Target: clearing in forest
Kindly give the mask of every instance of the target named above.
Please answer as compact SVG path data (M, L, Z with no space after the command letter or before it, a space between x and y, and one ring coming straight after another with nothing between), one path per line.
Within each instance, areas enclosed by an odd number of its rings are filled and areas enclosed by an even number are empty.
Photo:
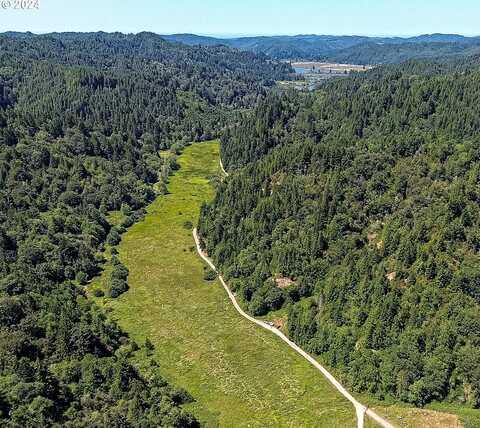
M107 300L111 315L132 338L140 344L148 337L155 347L153 356L158 360L163 375L175 385L183 387L192 394L197 402L187 407L208 427L356 427L356 420L353 406L337 392L319 372L275 336L242 318L231 304L222 286L216 281L204 281L204 264L196 253L191 230L185 227L187 222L197 223L201 202L212 199L214 191L209 179L219 174L219 142L209 142L188 146L179 158L180 170L170 179L168 195L159 197L149 206L144 220L132 226L124 235L121 243L118 247L120 260L129 268L129 291L116 300ZM135 355L140 367L147 362L143 350ZM104 283L106 278L99 278L94 286Z

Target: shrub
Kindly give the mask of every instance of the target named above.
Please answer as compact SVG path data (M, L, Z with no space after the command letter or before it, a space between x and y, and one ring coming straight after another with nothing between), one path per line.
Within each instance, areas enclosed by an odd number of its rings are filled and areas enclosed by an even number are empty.
M217 275L217 274L215 271L211 269L206 269L204 273L204 280L208 281L212 281L216 279Z
M119 244L121 240L121 237L117 229L116 228L112 228L109 233L106 240L107 244L112 245L110 246L115 246Z
M93 293L95 297L100 298L100 297L104 297L105 294L103 290L99 289L95 289Z
M167 195L169 193L168 190L166 183L163 180L159 182L158 189L158 193L161 195Z
M249 305L250 312L255 316L262 316L267 314L268 313L268 309L264 301L262 295L258 294L253 297L253 298Z
M88 278L86 273L81 271L77 273L76 278L77 282L81 285L83 285L87 284Z
M133 214L125 218L125 220L123 221L121 226L126 229L127 229L132 226L135 222L135 218Z
M145 341L144 347L145 347L147 355L150 356L153 352L155 348L154 347L153 343L147 338Z
M115 264L112 271L111 276L112 279L125 280L128 278L129 271L128 270L124 265L120 263L121 264Z
M116 298L118 297L125 292L128 291L128 284L125 280L113 279L112 279L109 291L109 296L112 298Z
M121 212L126 216L130 216L132 212L132 210L130 206L128 204L124 203L123 203L121 207Z
M121 263L117 257L113 256L112 261L113 269L112 269L109 293L110 298L116 298L128 290L128 285L127 280L129 272L126 266Z

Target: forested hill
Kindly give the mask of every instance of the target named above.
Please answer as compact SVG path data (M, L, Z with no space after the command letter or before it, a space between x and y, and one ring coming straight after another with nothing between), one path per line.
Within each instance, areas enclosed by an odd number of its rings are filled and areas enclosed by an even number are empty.
M288 313L288 330L291 338L335 367L354 391L361 391L423 405L434 400L449 400L480 408L480 185L480 68L474 59L469 65L450 72L450 67L411 63L404 66L380 68L366 74L333 81L313 94L292 93L268 97L223 138L223 161L233 172L222 186L212 204L203 207L199 228L208 253L215 259L246 308L256 316L285 307Z
M459 57L474 54L480 52L480 37L466 37L454 34L429 34L407 38L397 37L336 36L332 35L267 36L230 38L217 38L201 36L190 34L174 34L162 36L167 40L174 41L190 45L200 45L204 46L225 45L243 50L266 54L272 58L287 60L311 60L363 64L374 64L397 63L410 59L421 58L436 58Z
M113 426L132 427L193 427L199 424L179 407L189 399L188 394L169 385L161 378L154 364L148 372L141 374L130 364L128 357L134 352L151 352L151 345L133 343L85 297L84 285L99 272L105 242L115 246L122 231L141 217L143 208L156 196L152 186L159 178L159 171L168 176L170 165L160 158L158 150L178 142L205 139L223 127L233 110L253 104L273 80L290 72L287 66L274 64L254 54L236 52L228 48L192 48L168 43L150 33L133 36L100 33L96 34L59 34L40 36L17 34L0 37L0 425L10 427L64 426L69 427ZM128 271L118 260L112 275L111 298L125 290ZM112 228L106 219L110 211L120 209L127 217L120 227Z
M459 61L466 57L473 55L480 54L480 39L474 39L473 41L464 43L454 42L430 42L408 43L395 44L373 43L372 42L359 44L353 47L335 51L322 59L334 62L360 64L395 64L414 59L431 60L445 60L450 59Z
M287 65L266 61L264 57L223 47L203 48L172 44L151 33L133 35L97 33L66 33L38 36L21 33L23 37L0 37L0 56L3 79L14 82L18 78L23 80L16 90L15 99L17 112L24 110L24 120L36 122L33 126L46 125L63 128L80 123L88 129L98 128L110 133L114 131L133 134L137 137L149 131L164 148L180 137L188 141L208 138L226 122L225 115L228 110L253 105L259 96L265 93L265 88L274 84L274 80L286 78L291 70Z
M248 82L269 85L274 80L285 77L285 73L290 71L287 65L265 61L265 55L245 51L241 52L222 46L215 46L207 48L168 42L156 34L146 32L135 34L111 33L99 32L95 33L54 33L39 35L28 33L0 33L2 53L27 54L30 59L45 59L68 65L99 66L106 68L120 68L125 67L132 69L141 62L145 63L158 61L165 72L169 71L171 74L185 72L188 76L178 75L179 81L203 73L203 78L211 82L220 78L226 80L234 78L243 83Z

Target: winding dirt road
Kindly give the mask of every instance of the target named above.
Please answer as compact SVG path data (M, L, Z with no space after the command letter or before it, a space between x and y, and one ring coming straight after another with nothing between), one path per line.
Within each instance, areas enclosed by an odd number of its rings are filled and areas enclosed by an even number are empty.
M226 177L230 176L229 175L229 174L225 169L222 161L220 157L220 166L221 170Z
M196 229L193 229L193 235L198 253L203 260L215 271L218 273L220 282L221 282L236 310L245 318L263 328L270 331L279 337L298 353L306 359L326 377L344 397L348 399L355 407L357 418L357 428L364 428L365 413L383 428L395 428L394 426L370 409L359 402L337 381L333 375L320 364L310 355L289 339L278 329L266 323L251 316L244 312L238 303L234 295L209 257L201 250L200 240Z

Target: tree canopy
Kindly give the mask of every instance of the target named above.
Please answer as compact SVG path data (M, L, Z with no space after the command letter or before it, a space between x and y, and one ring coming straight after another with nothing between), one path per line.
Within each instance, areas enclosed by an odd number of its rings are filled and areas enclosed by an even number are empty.
M480 277L480 138L480 69L473 59L467 67L413 63L380 69L330 82L313 94L291 93L267 96L252 113L246 113L238 124L225 132L222 141L223 163L232 172L211 204L203 206L199 229L208 253L213 256L246 308L256 316L287 307L290 337L337 369L353 390L391 397L422 406L434 400L462 401L474 407L480 407Z

